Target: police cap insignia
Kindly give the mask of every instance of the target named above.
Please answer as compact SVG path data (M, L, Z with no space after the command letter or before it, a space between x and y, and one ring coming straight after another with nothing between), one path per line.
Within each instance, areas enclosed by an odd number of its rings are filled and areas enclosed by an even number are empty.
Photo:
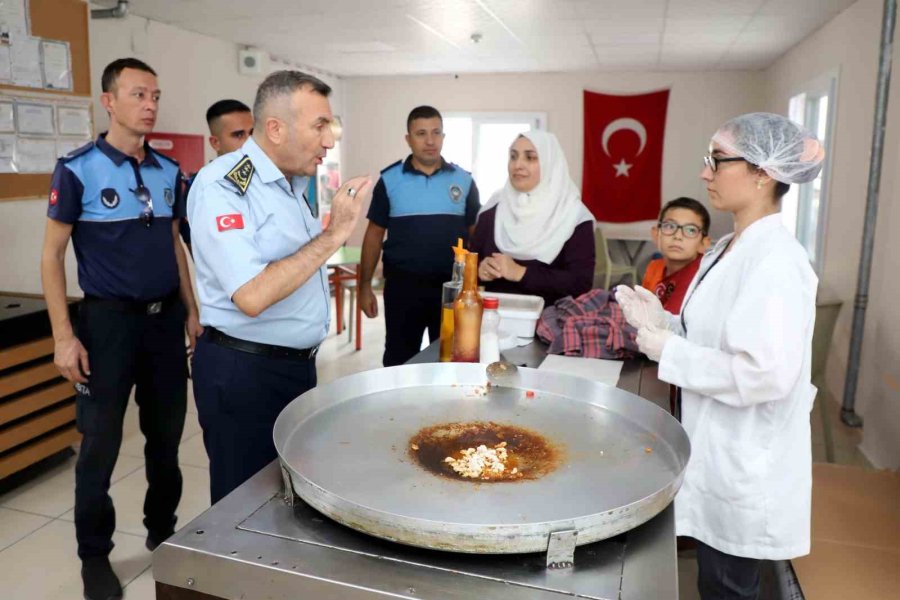
M233 169L226 174L225 178L235 184L239 191L240 195L244 195L248 188L255 170L249 157L245 155Z

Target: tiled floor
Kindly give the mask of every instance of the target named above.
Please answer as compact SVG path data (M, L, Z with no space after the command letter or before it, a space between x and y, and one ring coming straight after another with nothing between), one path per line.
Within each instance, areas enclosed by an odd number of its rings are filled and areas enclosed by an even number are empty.
M0 497L0 597L4 600L74 600L83 597L72 519L75 457L72 457ZM111 493L117 511L116 544L110 560L125 587L127 600L151 600L155 598L155 588L150 569L151 555L144 546L146 532L142 524L142 506L146 483L144 474L143 439L138 427L136 406L132 403L126 416L123 445L112 479ZM319 383L326 383L347 374L380 367L384 335L383 317L373 320L363 319L363 350L356 353L346 331L338 337L333 330L323 345L317 360ZM190 393L188 413L179 455L184 477L184 492L179 511L179 524L187 523L208 507L208 464L193 399ZM836 461L845 464L868 465L857 446L861 439L861 432L847 429L839 422L837 404L829 407ZM681 599L695 599L696 562L687 555L679 558ZM812 416L815 460L825 461L825 450L821 415L818 405Z

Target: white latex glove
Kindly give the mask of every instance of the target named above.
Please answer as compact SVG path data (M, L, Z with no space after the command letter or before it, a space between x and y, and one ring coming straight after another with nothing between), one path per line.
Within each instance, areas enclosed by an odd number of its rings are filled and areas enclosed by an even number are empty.
M616 300L622 308L625 317L629 324L638 329L650 326L665 330L669 329L669 318L660 301L654 293L640 286L636 286L632 289L624 285L618 285L616 289Z
M636 341L641 352L645 354L648 358L657 362L660 360L665 345L671 337L676 334L667 329L661 329L651 326L639 328Z

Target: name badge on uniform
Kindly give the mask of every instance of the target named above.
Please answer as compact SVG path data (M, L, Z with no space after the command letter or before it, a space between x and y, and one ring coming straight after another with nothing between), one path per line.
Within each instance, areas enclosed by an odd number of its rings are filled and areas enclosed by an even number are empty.
M244 195L249 187L255 169L251 161L248 156L244 156L225 176L225 179L230 181L235 184L239 191L240 195Z
M175 200L174 193L171 188L164 188L164 199L167 206L173 207Z
M449 195L453 202L458 202L462 199L463 191L461 187L456 184L452 184L449 189Z
M117 192L114 188L105 188L101 190L101 198L102 204L106 207L110 209L114 209L119 205L120 201L119 196Z

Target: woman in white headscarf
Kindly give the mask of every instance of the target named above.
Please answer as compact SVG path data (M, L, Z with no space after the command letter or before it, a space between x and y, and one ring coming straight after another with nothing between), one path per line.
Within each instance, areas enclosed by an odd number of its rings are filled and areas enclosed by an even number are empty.
M714 134L701 176L706 183L712 207L732 213L735 229L706 254L685 298L680 317L665 312L655 294L642 288L617 287L616 296L630 324L638 328L637 344L648 357L659 362L658 378L682 388L682 422L691 440L692 453L681 488L675 500L676 534L697 539L700 596L704 599L755 599L760 595L760 560L787 560L810 552L811 495L811 446L810 413L817 389L811 384L811 353L817 281L804 248L781 222L780 203L790 184L811 182L820 172L825 152L815 136L782 116L755 112L728 121Z
M555 135L541 131L530 131L519 135L510 147L508 167L509 179L503 188L495 193L479 214L469 249L479 254L479 277L487 291L540 295L550 304L565 296L577 296L591 289L595 261L594 248L593 217L581 201L580 194L569 174L566 158Z

